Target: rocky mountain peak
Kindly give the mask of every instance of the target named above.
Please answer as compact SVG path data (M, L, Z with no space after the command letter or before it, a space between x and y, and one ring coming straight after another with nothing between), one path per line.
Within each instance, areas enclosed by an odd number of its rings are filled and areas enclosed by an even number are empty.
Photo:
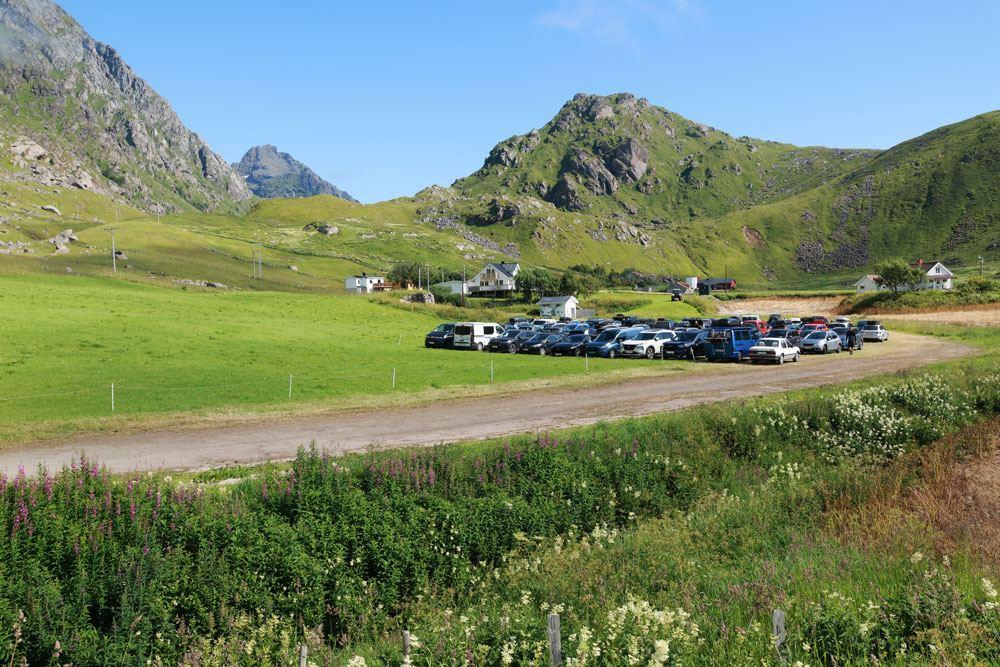
M10 133L26 136L48 147L61 147L69 156L65 164L52 164L54 171L85 168L94 174L101 187L147 209L164 202L206 210L249 199L251 194L246 184L198 135L186 128L166 101L130 68L114 48L93 39L70 15L50 0L0 0L0 125L7 126Z
M287 153L281 152L273 145L254 146L247 151L239 163L232 165L238 174L242 176L253 193L261 198L290 198L329 194L348 201L357 202L353 197L320 177L311 169Z

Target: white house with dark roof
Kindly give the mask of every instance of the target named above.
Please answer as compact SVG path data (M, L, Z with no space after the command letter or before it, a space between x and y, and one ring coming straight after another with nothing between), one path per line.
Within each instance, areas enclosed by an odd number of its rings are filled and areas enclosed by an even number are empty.
M930 289L945 290L953 289L955 276L940 262L925 262L921 261L910 266L919 269L925 276L922 282L915 286L915 290L926 290ZM878 285L877 281L880 276L873 274L864 276L855 283L856 291L861 292L882 291L889 288ZM905 285L899 287L899 292L909 291L909 287Z
M540 317L544 317L559 318L563 317L576 318L578 313L578 307L579 303L575 296L561 296L557 297L543 297L535 304L539 306Z
M378 286L385 283L385 278L377 276L368 276L365 272L360 276L351 276L345 279L345 288L348 293L368 294L377 291Z
M926 277L923 282L917 285L915 289L922 290L929 289L948 290L952 289L955 276L939 261L931 262L923 262L922 260L913 266L925 273Z
M521 271L518 263L490 263L485 267L469 281L469 290L472 295L485 296L507 296L517 290L516 276Z

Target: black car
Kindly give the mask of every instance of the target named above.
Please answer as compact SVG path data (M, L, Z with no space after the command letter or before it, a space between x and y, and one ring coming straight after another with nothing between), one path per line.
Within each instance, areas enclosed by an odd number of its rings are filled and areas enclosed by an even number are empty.
M425 338L425 347L431 347L452 348L454 339L454 330L456 325L453 323L443 323L427 334Z
M665 319L660 318L656 320L651 325L652 328L658 329L671 330L678 327L683 325L673 320Z
M697 331L685 331L678 333L674 340L666 341L662 344L662 353L665 358L688 359L693 359L705 356L705 341L708 335L707 330L701 330Z
M789 341L793 345L797 345L801 337L800 333L797 329L791 328L773 328L768 333L766 337L771 338L783 338Z
M553 356L582 356L585 352L585 345L592 340L592 336L584 334L573 334L557 343L551 347L550 352Z
M519 346L518 353L536 354L543 355L548 354L553 346L566 338L563 334L550 334L540 333L524 342Z
M536 331L528 331L517 329L508 330L502 335L491 339L487 345L487 350L491 352L506 352L515 353L518 351L520 344L536 335Z
M717 329L722 328L734 328L741 327L742 323L741 319L738 317L727 317L713 320L710 326Z

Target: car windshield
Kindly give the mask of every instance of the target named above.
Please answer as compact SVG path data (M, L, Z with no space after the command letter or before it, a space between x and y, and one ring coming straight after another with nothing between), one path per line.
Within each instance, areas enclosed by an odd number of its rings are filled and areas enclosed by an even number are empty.
M548 338L548 334L536 334L526 342L532 343L537 342L542 342Z
M864 330L878 330L880 326L876 325L868 325L864 327Z
M784 329L774 329L770 331L769 336L777 338L786 336L789 332Z
M574 343L581 342L587 339L587 336L581 334L577 334L568 337L565 342L569 342Z
M639 334L636 338L636 340L644 341L647 340L652 340L656 338L658 332L654 331L646 331Z
M759 341L757 345L761 347L779 347L779 341L771 339L764 339Z
M849 329L846 327L837 327L833 329L837 333L842 335L846 335L849 333Z
M452 324L442 324L434 329L434 332L445 333L449 333L453 331L456 325Z
M604 342L613 341L619 334L619 330L609 330L601 333L595 340L595 342Z
M698 335L698 332L682 332L674 339L683 342L687 342L694 341Z
M826 336L825 332L818 331L814 331L806 336L806 340L823 340Z

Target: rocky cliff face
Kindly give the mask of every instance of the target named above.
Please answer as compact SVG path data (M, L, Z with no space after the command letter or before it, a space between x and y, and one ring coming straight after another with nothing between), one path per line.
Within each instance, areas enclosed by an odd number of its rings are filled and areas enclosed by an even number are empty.
M45 167L47 180L74 177L82 188L87 185L124 198L139 207L216 209L252 198L245 181L197 135L184 126L167 102L124 62L112 47L93 40L79 24L56 4L47 0L0 0L0 125L7 135L39 143L60 159L52 159Z
M348 201L357 202L353 197L320 177L306 165L296 160L287 153L279 152L274 146L267 145L250 148L240 162L233 165L237 173L244 178L253 194L263 198L290 198L329 194Z

